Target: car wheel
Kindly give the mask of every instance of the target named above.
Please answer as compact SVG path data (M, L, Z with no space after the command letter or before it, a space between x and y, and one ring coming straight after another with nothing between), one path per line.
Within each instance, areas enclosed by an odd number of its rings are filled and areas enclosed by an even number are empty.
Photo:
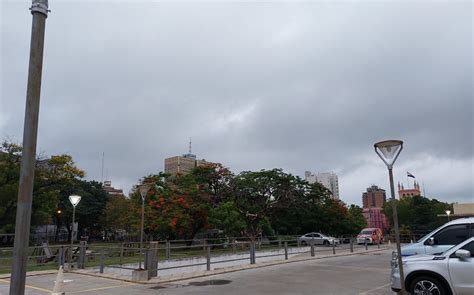
M410 285L410 293L413 295L443 295L448 294L447 290L443 283L439 280L433 277L429 276L419 276L412 281Z
M329 241L328 240L324 240L323 245L328 246L329 245Z

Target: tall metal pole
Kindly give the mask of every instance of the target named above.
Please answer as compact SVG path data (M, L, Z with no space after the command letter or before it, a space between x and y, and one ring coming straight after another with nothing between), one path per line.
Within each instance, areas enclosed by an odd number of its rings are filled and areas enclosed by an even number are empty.
M391 193L391 197L393 214L395 233L396 240L396 244L398 256L398 264L400 276L401 288L402 289L401 294L405 294L405 288L403 266L402 261L399 228L398 219L397 206L395 200L395 192L394 187L393 176L392 167L388 167L389 173L389 177Z
M32 17L32 28L30 48L30 54L27 89L22 151L21 166L16 217L14 247L13 252L12 271L10 285L10 295L24 294L25 290L25 285L31 215L33 186L37 138L42 71L45 27L45 23L48 13L48 0L33 0L31 9Z
M139 269L141 269L142 261L142 255L143 243L144 219L144 197L142 197L142 214L141 219L140 242L140 250L139 257L140 255L139 262Z
M70 259L69 261L70 267L73 261L73 250L74 234L74 230L75 212L75 207L77 206L73 206L73 213L71 229L71 240L70 255Z

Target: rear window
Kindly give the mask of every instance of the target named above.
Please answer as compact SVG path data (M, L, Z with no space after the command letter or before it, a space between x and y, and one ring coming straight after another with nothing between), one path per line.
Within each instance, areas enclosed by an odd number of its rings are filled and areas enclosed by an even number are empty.
M363 234L371 234L374 232L370 230L364 230L360 233Z

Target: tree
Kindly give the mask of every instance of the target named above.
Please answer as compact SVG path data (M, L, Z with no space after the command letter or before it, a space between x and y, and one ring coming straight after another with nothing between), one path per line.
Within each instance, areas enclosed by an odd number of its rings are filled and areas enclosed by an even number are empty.
M304 188L304 184L300 178L285 173L280 169L274 169L272 170L263 170L256 172L246 171L241 173L234 178L232 185L232 196L235 207L240 212L246 223L246 229L245 233L252 241L261 235L263 226L267 223L269 218L280 208L288 208L291 201L297 195L303 193Z
M0 208L0 232L13 233L14 231L20 172L22 146L5 140L0 147L0 202L2 205ZM33 187L32 213L31 220L32 229L38 225L47 224L51 222L56 210L58 195L56 191L48 185L48 178L50 172L46 164L47 160L37 157L35 169L35 175Z
M431 230L445 223L446 219L441 218L437 215L445 214L445 210L452 209L452 205L434 199L430 199L422 196L415 196L411 197L406 197L399 200L395 200L397 208L398 218L400 226L404 225L405 227L410 229L415 232L423 233ZM392 199L384 205L383 210L384 213L387 217L392 227L393 226Z
M246 224L245 220L240 213L235 207L232 201L228 201L221 204L215 208L211 208L209 214L209 221L210 227L216 229L223 230L225 235L232 237L236 237L241 236L246 229Z
M348 211L348 215L346 229L345 233L348 234L356 234L360 232L361 230L367 226L367 222L365 218L362 213L363 209L356 205L353 204L349 207Z
M120 231L130 232L132 230L130 220L134 220L133 213L133 208L131 200L123 196L115 196L109 198L106 205L101 221L102 226L105 231L106 236L113 235L120 233Z

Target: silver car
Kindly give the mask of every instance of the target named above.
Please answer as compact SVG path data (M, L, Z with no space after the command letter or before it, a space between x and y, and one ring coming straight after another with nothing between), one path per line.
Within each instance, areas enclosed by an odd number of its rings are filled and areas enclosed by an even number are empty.
M462 295L470 295L474 294L474 238L472 237L463 242L438 255L418 255L403 257L403 265L405 281L405 289L413 295L419 294L428 295L432 294L437 295L451 294ZM398 264L396 261L392 261L391 286L393 291L398 292L401 288L400 278Z
M314 243L314 245L332 245L333 241L335 245L336 245L340 244L340 240L334 237L328 236L321 233L313 232L312 233L308 233L298 238L297 239L298 243L304 246L307 245L311 245L309 244Z

